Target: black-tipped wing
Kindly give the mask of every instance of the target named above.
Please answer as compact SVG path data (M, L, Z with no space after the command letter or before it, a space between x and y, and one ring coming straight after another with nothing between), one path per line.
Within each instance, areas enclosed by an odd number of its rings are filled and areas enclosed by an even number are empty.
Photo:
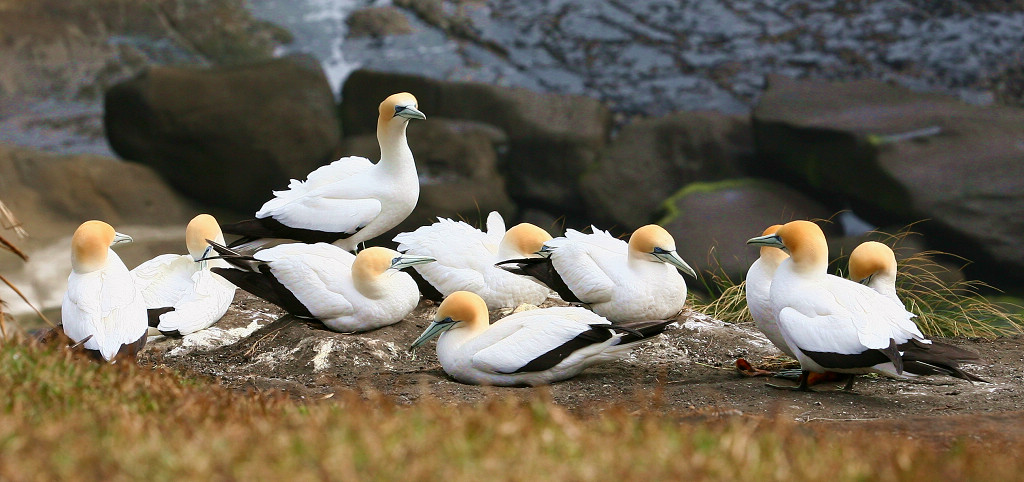
M266 264L258 264L255 271L230 268L213 267L211 271L223 277L240 288L256 296L281 307L294 316L314 318L307 308L300 302L290 290L278 281Z
M320 242L331 243L340 239L345 239L358 232L361 227L349 232L329 232L310 229L290 227L271 217L255 218L221 226L224 233L238 235L242 237L230 243L228 247L233 248L254 240L264 238L274 238L295 240L311 244Z
M571 302L585 303L574 294L556 270L549 258L525 258L523 259L516 259L499 262L495 265L512 273L532 277L545 285L557 293L565 302Z
M159 308L153 308L147 309L148 323L148 327L157 327L160 321L159 317L163 314L169 312L174 311L175 307L163 307Z
M934 341L930 344L921 342L917 340L912 340L899 346L905 364L904 368L907 372L919 375L927 375L940 374L971 381L988 382L977 376L964 371L960 367L960 362L980 361L980 357L976 353L950 345Z

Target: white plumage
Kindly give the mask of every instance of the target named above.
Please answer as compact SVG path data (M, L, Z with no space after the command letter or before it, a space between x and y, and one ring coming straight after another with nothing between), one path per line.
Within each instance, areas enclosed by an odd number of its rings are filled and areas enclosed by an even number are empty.
M462 383L500 386L541 385L573 377L589 366L623 357L638 342L662 332L669 322L665 321L631 324L627 333L601 316L583 308L557 307L518 312L488 325L488 311L482 299L473 293L458 291L446 298L439 307L433 322L411 346L411 350L438 334L437 356L446 373Z
M87 350L96 351L105 361L114 361L119 355L133 358L145 343L147 328L147 317L144 301L128 270L118 256L109 247L120 242L131 241L130 237L115 232L112 227L102 221L87 221L78 228L72 238L72 271L68 279L68 286L62 304L62 326L65 334L76 343L89 338L82 346Z
M406 130L409 119L425 119L425 115L418 110L416 98L407 92L389 96L380 104L377 135L381 150L381 160L375 164L363 157L343 157L310 173L305 181L291 180L287 190L273 192L275 197L264 204L254 219L224 226L225 232L244 236L232 245L259 238L287 238L311 243L331 242L348 251L354 251L359 243L372 239L397 225L411 213L418 201L419 183L413 155L407 143Z
M174 309L159 315L156 327L163 334L187 335L206 328L217 322L227 312L235 292L235 286L220 276L211 272L208 268L229 266L222 260L202 260L207 248L207 238L223 244L223 236L215 218L207 214L200 214L192 219L186 228L186 245L189 255L164 254L142 263L130 272L140 289L148 310Z
M483 232L463 222L443 218L428 226L423 226L411 232L401 233L393 239L398 244L398 250L409 254L430 256L436 258L437 262L416 266L416 271L445 297L456 291L471 291L482 297L490 310L506 307L515 307L523 303L538 305L546 300L550 293L549 289L529 279L496 267L494 263L516 258L536 257L536 253L551 236L541 228L527 223L520 224L506 231L504 222L499 212L491 212L487 219L487 231Z
M759 258L753 262L748 270L745 280L745 293L748 308L756 327L781 351L791 357L795 357L782 335L772 310L769 296L772 280L779 265L782 261L790 256L778 248L767 246L761 246ZM763 235L773 235L781 225L774 225L764 230Z
M409 274L398 270L405 267L433 261L434 258L406 255L381 247L368 248L354 255L334 245L323 243L311 244L293 243L280 245L257 252L251 257L256 259L255 266L247 265L242 256L229 254L224 257L238 268L213 268L214 272L220 274L239 287L281 306L294 315L318 319L331 329L340 332L358 332L370 330L398 322L416 307L420 296L417 286ZM213 245L224 254L224 246Z

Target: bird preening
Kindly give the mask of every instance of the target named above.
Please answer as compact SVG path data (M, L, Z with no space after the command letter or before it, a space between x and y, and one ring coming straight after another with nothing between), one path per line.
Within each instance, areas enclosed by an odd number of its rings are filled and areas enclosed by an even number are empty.
M527 222L508 227L500 212L488 213L483 229L447 217L393 237L397 250L380 245L379 237L408 218L419 200L419 181L414 157L405 135L410 121L427 119L412 93L396 93L380 102L376 129L382 157L376 162L360 157L343 157L274 192L252 218L222 226L210 214L198 214L185 228L185 254L163 254L129 270L110 247L132 239L102 221L83 222L71 239L71 272L62 308L63 331L73 346L107 362L133 358L146 343L147 335L185 337L214 326L230 307L237 287L282 308L291 316L318 322L331 331L354 334L402 323L425 298L438 304L431 323L409 346L409 352L435 339L437 359L446 375L462 383L507 386L535 386L572 378L592 365L620 360L637 347L670 334L687 305L687 277L698 278L696 271L677 253L677 239L656 223L636 228L625 241L591 225L590 233L569 229L559 236ZM821 379L845 379L850 390L856 375L870 373L901 379L937 374L975 382L985 381L963 367L979 361L976 353L924 336L896 292L897 264L892 250L884 244L869 241L852 252L849 263L850 280L827 273L829 254L824 232L813 222L799 220L771 226L746 243L759 247L759 255L746 272L745 297L753 323L779 351L800 363L796 384L771 386L807 390Z

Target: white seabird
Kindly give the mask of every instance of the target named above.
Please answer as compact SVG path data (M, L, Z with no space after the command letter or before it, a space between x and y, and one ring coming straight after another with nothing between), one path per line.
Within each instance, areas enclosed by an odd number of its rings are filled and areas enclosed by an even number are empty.
M334 245L325 243L309 244L298 243L284 244L256 252L251 256L244 255L216 243L210 243L233 268L212 268L213 271L250 293L280 306L294 316L317 319L332 330L346 333L367 331L396 323L401 320L418 305L420 294L412 277L399 269L433 261L431 257L407 255L382 247L367 248L354 255Z
M398 250L408 254L435 257L437 262L415 266L416 272L437 291L442 298L456 291L471 291L484 299L489 310L507 307L515 307L525 303L539 305L547 299L551 292L548 288L525 277L514 274L495 266L498 261L540 256L535 254L542 249L544 243L553 238L546 231L532 224L522 222L506 231L504 222L498 211L488 214L486 234L464 222L441 218L436 223L418 228L414 231L397 234L393 240L398 243Z
M260 238L280 238L312 243L322 242L333 243L347 251L354 251L359 243L372 239L399 224L413 211L419 196L419 183L413 155L407 143L406 128L410 119L425 119L425 115L417 109L417 99L409 93L399 93L390 96L380 104L377 128L377 136L381 151L381 160L375 164L365 158L353 156L341 158L310 173L305 181L291 180L287 190L273 192L275 197L265 203L252 219L224 226L224 232L243 236L229 246L235 247Z
M874 290L899 304L904 305L897 294L896 287L897 263L893 250L886 245L875 241L866 241L857 246L850 254L848 263L849 278Z
M979 379L960 370L955 359L950 359L944 349L926 339L912 320L914 315L882 295L862 285L827 273L828 253L825 236L818 226L808 221L793 221L784 225L774 234L753 238L747 243L786 249L791 256L778 266L770 288L770 303L784 339L800 363L803 374L796 389L807 390L807 374L829 371L853 375L874 372L896 377L903 374L905 362L916 362L937 369L949 375L970 380ZM845 389L851 389L854 380L852 376Z
M470 384L506 386L531 386L547 384L575 376L589 366L623 357L639 342L661 333L672 320L612 324L606 319L586 309L575 307L555 307L522 311L503 318L490 325L486 303L472 292L456 291L441 303L433 322L410 346L410 351L438 334L437 356L445 372L458 381Z
M217 322L227 312L235 293L235 286L220 276L211 272L208 268L229 266L225 261L217 259L203 260L204 256L209 249L207 238L223 244L224 238L216 219L207 213L195 216L188 224L184 233L188 255L163 254L141 264L131 271L134 281L140 289L149 312L149 325L156 328L165 335L184 336L206 328Z
M674 238L663 228L652 223L637 229L630 237L628 244L611 236L608 232L594 229L592 234L586 234L570 229L565 236L549 240L541 251L548 257L516 260L502 263L503 268L518 274L531 276L556 291L565 301L585 303L596 313L614 322L665 319L673 317L683 309L686 299L686 284L677 269L696 277L696 272L676 254Z
M147 335L147 316L145 303L128 270L119 257L109 248L115 244L132 241L130 237L116 232L108 223L93 220L81 224L72 237L71 261L72 271L68 279L68 286L62 302L62 329L71 340L82 345L84 349L99 355L103 360L114 362L122 358L133 359L145 344Z
M769 297L772 280L778 267L789 255L781 249L775 247L761 245L760 249L759 258L753 262L748 270L745 280L745 291L747 306L755 325L768 339L771 343L788 356L795 358L794 354L787 344L780 331L772 311ZM764 230L763 235L770 235L775 233L782 225L773 225Z

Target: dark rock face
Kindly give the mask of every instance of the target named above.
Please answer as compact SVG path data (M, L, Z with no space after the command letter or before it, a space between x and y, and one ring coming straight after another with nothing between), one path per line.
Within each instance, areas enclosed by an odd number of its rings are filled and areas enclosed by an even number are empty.
M611 119L608 109L596 100L577 96L544 94L517 88L508 88L479 83L439 81L416 76L356 70L343 85L341 112L342 122L348 134L373 132L379 102L391 93L407 91L417 96L421 110L427 115L469 120L490 124L503 130L508 137L508 153L502 170L508 182L508 192L520 206L539 206L563 213L583 213L582 199L578 186L579 178L596 159L598 153L605 143Z
M977 269L1006 277L1024 278L1017 274L1024 265L1021 237L1024 227L1024 110L1006 107L979 107L967 105L945 95L917 93L873 81L831 83L794 81L775 76L753 115L755 137L759 152L771 169L830 198L846 203L875 223L907 224L928 219L916 227L926 234L932 247L963 255L976 262Z
M435 222L438 217L462 219L475 226L483 226L483 221L489 212L498 211L503 214L509 227L516 208L506 192L504 179L498 171L498 152L503 151L508 139L501 130L489 125L475 122L440 118L428 115L428 121L411 124L407 132L410 147L414 154L420 181L420 197L414 210L409 217L393 229L373 240L371 244L393 246L392 239L396 234ZM379 146L375 135L365 134L347 138L343 142L341 150L344 154L361 156L375 161L380 158Z
M412 29L406 17L393 7L370 7L354 11L346 21L348 25L347 37L380 37L388 35L398 35L411 33Z
M106 93L104 122L111 147L123 158L147 164L162 174L171 185L189 196L212 205L253 212L270 196L272 190L284 188L290 178L303 178L307 173L335 157L340 137L333 95L320 66L311 57L295 56L239 67L208 69L155 67L130 80L114 86Z
M674 236L678 254L699 273L726 275L735 282L743 279L751 263L759 257L758 248L745 245L746 240L759 235L769 226L797 219L825 219L833 213L830 209L798 192L774 181L747 179L739 179L712 183L695 183L681 190L665 202L666 215L659 223ZM840 234L825 223L819 223L830 237Z
M683 112L663 117L640 120L626 126L602 153L599 161L582 179L582 190L591 214L607 216L593 222L630 229L652 222L658 205L680 188L692 182L721 180L741 176L742 164L753 154L753 142L747 118L710 112Z

